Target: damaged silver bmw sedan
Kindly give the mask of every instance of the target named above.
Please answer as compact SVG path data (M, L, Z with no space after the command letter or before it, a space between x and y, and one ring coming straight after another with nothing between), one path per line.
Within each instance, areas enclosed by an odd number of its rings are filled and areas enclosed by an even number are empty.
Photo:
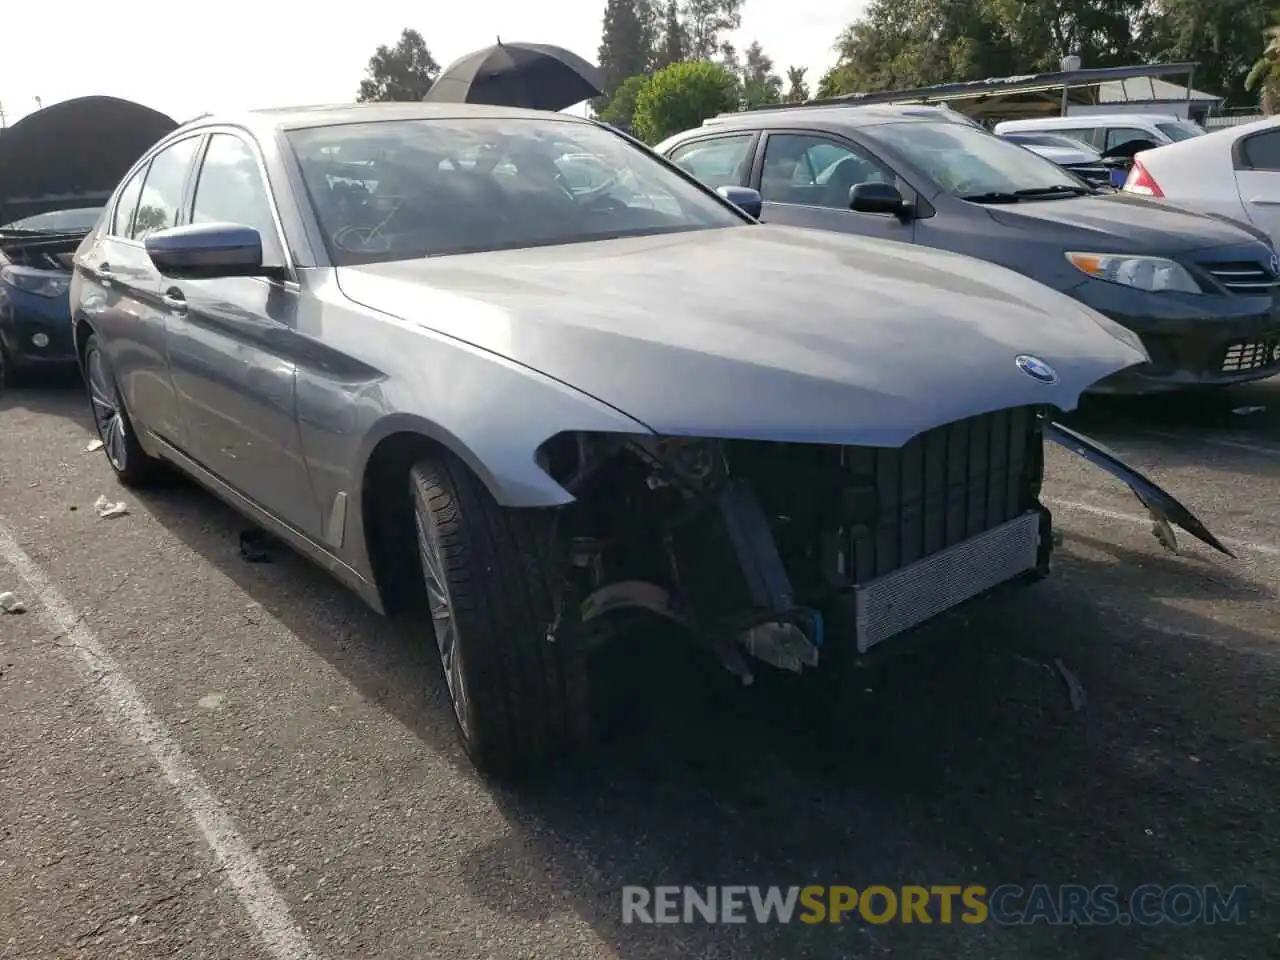
M1045 576L1054 539L1050 514L1040 500L1045 438L1062 441L1130 484L1167 535L1172 523L1223 549L1176 500L1092 442L1051 423L1100 378L1146 360L1134 335L1066 297L995 265L913 246L765 225L618 131L576 117L492 107L385 104L272 111L194 121L161 140L130 170L76 253L71 303L78 352L107 459L125 485L143 484L163 462L176 466L333 574L378 611L407 610L438 648L464 743L478 768L499 775L526 770L581 742L590 730L587 662L598 645L631 636L638 617L671 621L746 679L757 661L797 670L869 652L932 617L1000 586Z

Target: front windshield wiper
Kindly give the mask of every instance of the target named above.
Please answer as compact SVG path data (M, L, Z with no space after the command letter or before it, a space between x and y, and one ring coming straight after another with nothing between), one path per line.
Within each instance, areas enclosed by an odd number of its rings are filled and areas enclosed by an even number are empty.
M989 191L984 193L961 195L957 198L964 201L978 203L1018 203L1023 198L1016 192Z
M1097 192L1091 189L1074 185L1060 184L1044 187L1026 188L1013 191L992 191L958 196L961 200L978 203L1016 203L1024 200L1089 195Z
M1020 198L1045 197L1057 195L1066 196L1076 196L1094 193L1092 189L1081 186L1068 184L1056 184L1056 185L1018 190L1013 193Z

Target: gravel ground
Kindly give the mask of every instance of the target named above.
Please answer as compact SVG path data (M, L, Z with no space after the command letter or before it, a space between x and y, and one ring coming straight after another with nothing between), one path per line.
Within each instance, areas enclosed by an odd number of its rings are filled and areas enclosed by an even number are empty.
M0 525L63 604L0 558L0 588L23 596L29 612L0 619L0 957L367 958L843 958L1256 958L1280 956L1280 839L1274 826L1280 786L1280 382L1272 381L1217 400L1092 403L1072 421L1150 471L1235 548L1234 561L1183 538L1183 556L1163 553L1126 489L1081 461L1053 450L1046 489L1065 537L1052 580L950 617L931 643L853 679L840 693L779 677L743 692L698 669L670 671L673 653L660 641L625 674L648 701L604 750L518 793L485 785L461 757L437 665L410 629L375 616L323 574L289 553L255 565L239 557L240 519L182 481L141 496L116 488L102 454L85 452L91 436L83 394L74 386L14 389L0 397ZM1116 884L1248 884L1248 922L1210 926L787 925L623 925L619 892L625 884ZM128 503L128 515L102 521L91 507L101 493ZM1080 680L1088 701L1074 711L1056 657Z

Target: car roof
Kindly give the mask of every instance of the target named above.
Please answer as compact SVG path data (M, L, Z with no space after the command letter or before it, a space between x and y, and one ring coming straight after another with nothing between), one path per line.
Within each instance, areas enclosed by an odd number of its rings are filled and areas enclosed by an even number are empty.
M1186 118L1171 114L1119 112L1102 114L1069 115L1065 117L1049 117L1004 121L996 125L996 130L1029 130L1035 128L1050 129L1054 127L1075 127L1088 126L1104 123L1129 122L1146 122L1150 123L1180 121L1185 121Z
M856 128L898 122L934 122L971 123L968 118L950 109L920 105L877 105L835 104L810 106L799 105L722 114L705 121L699 129L729 127L753 129L775 126L781 123L836 129L843 128Z
M554 120L571 123L590 124L590 120L570 114L510 107L472 104L406 102L352 103L274 107L229 114L210 114L200 117L184 126L183 130L223 124L231 124L259 130L291 130L359 123L401 120L456 119L466 118L487 119L531 119Z

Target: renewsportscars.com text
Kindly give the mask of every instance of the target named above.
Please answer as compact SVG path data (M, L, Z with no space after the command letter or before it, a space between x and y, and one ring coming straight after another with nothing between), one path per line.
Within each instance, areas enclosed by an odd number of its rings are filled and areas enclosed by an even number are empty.
M1146 884L1125 893L1115 886L1052 885L987 887L975 885L890 886L874 885L860 889L849 886L626 886L622 892L622 922L629 924L753 923L762 924L790 923L821 924L848 922L922 924L972 924L1029 925L1038 923L1069 926L1244 923L1246 916L1246 888L1239 886L1227 890L1216 886Z

